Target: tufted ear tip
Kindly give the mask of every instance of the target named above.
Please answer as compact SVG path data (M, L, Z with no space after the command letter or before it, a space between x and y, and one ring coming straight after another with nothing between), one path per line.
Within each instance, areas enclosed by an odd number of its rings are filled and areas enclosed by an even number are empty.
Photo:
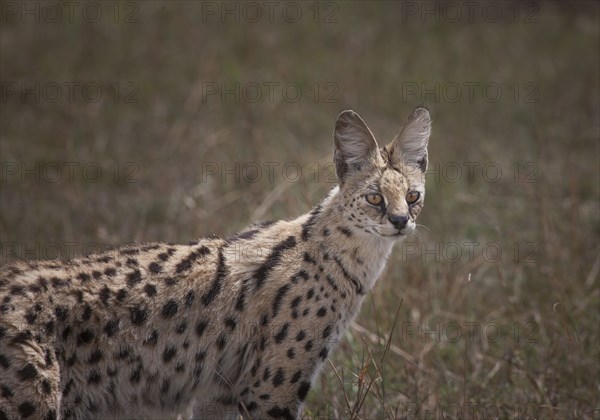
M411 113L408 119L410 121L420 121L423 123L430 123L431 121L430 113L428 109L424 106L419 106Z
M335 124L336 128L340 128L344 126L349 125L359 124L366 125L364 121L357 112L351 109L347 109L340 112L337 117Z

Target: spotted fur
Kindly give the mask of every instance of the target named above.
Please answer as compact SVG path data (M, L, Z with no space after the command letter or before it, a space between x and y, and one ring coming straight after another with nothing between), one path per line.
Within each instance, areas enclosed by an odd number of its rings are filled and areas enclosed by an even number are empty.
M381 273L394 242L411 233L423 203L430 119L426 109L415 110L398 136L381 150L363 120L353 111L343 111L338 117L334 133L335 161L339 185L310 212L293 220L257 225L228 238L201 239L185 245L156 243L133 245L69 261L38 261L20 262L0 268L0 419L53 419L202 417L297 418L318 371L358 312L364 298ZM419 201L409 205L405 197L410 190L420 193ZM377 205L370 204L364 197L378 193L383 200Z

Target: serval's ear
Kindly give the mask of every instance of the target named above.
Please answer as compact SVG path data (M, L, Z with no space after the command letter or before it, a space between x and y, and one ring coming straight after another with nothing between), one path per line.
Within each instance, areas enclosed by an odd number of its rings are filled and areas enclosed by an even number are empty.
M431 120L430 115L427 109L423 107L419 107L412 112L408 119L394 139L386 148L390 157L392 165L399 168L404 167L418 167L422 172L426 171L428 160L428 155L427 148L431 130Z
M347 110L340 113L337 118L333 135L334 139L334 160L338 181L341 186L346 178L354 172L360 171L363 166L372 162L377 155L378 151L378 145L373 135L367 125L357 113L351 110Z

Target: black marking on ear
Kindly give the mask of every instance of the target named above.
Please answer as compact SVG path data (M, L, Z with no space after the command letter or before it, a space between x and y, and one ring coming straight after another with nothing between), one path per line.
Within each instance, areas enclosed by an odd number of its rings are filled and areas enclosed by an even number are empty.
M417 161L417 163L419 167L423 173L426 171L427 163L427 159L424 157Z

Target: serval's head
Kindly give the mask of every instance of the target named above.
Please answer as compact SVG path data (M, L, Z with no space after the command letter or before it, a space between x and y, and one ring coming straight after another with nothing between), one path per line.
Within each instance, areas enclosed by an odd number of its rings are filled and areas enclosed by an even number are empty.
M431 127L431 121L428 109L418 107L410 116L397 135L387 146L380 148L369 128L358 114L350 110L340 113L335 124L334 137L335 147L334 158L341 196L343 216L356 229L393 240L401 239L415 229L415 221L422 208L425 194L425 173L428 161L427 148Z

